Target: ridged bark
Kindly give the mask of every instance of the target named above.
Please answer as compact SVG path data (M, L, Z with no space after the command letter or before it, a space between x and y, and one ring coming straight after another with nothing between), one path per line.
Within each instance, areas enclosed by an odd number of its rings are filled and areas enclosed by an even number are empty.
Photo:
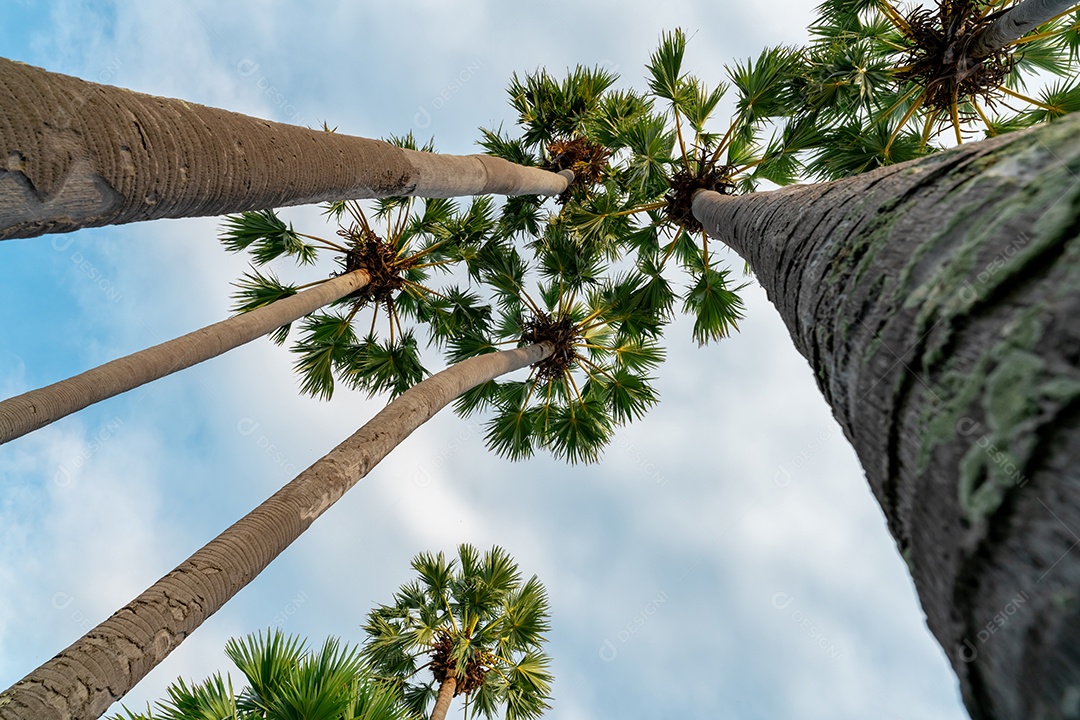
M155 219L218 215L324 201L395 196L447 197L478 194L555 195L565 190L573 173L557 174L484 155L454 156L404 150L383 142L272 122L222 110L93 83L0 58L0 240L102 225Z
M694 212L710 234L737 250L750 264L814 372L820 388L857 453L901 553L908 562L929 625L958 673L965 702L974 720L1076 718L1080 712L1080 253L1080 116L1071 116L1038 129L1004 136L833 183L796 187L733 199L702 191L695 197Z
M456 690L456 671L452 668L447 671L447 676L441 684L438 693L436 701L429 720L444 720L447 714L452 700Z
M1027 0L1012 7L991 24L973 41L967 53L974 58L983 58L1019 39L1041 25L1069 10L1078 4L1073 0Z
M286 325L366 285L371 280L365 271L358 270L331 279L319 285L261 308L235 316L172 340L112 361L67 379L0 402L0 444L24 435L95 403L117 395L217 356Z
M107 620L0 695L0 720L61 720L97 718L128 691L203 622L249 582L408 435L463 392L483 382L541 360L551 352L551 345L544 343L523 348L478 356L457 364L414 386L389 404L357 432Z

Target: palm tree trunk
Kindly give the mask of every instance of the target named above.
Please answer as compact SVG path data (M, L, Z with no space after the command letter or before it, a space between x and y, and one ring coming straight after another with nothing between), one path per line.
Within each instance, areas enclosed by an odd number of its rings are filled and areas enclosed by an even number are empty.
M973 58L984 58L1003 48L1012 42L1019 39L1039 26L1077 6L1076 0L1027 0L1013 6L985 29L973 41L967 53Z
M383 142L276 123L217 109L96 84L0 58L0 239L25 237L80 228L153 219L217 215L323 201L394 196L446 197L492 193L555 195L565 190L573 173L556 174L484 155L454 156L404 150Z
M277 556L409 434L463 392L483 382L544 359L553 351L549 342L528 347L478 356L457 364L414 386L388 405L357 432L107 620L0 695L0 720L85 720L99 717L221 606L260 573Z
M431 715L429 720L444 720L447 714L452 700L456 690L456 672L454 668L450 668L447 673L446 677L440 686L436 701Z
M709 233L739 252L750 264L814 372L820 388L857 453L899 549L909 566L930 628L950 658L972 718L1076 718L1080 692L1080 354L1080 116L1071 116L1040 128L996 138L844 180L734 198L698 191L693 211Z
M175 339L112 361L70 378L0 402L0 444L24 435L97 402L117 395L217 356L288 324L366 285L371 280L365 270L357 270L331 279L305 291L203 328Z

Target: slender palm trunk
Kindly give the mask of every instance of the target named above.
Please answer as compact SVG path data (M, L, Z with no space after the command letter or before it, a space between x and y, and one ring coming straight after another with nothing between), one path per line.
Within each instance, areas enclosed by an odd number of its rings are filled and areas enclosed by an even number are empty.
M435 704L429 720L444 720L447 714L452 700L456 690L456 671L452 668L448 670L446 677L440 686Z
M972 718L1075 718L1080 698L1080 360L1080 115L833 183L732 198L702 191L694 198L694 213L710 234L737 250L750 264L815 373L820 388L857 453L899 549L909 565L930 628L950 658Z
M175 339L112 361L70 378L0 402L0 444L19 437L97 402L117 395L217 356L288 324L366 285L370 279L366 271L357 270L329 280L305 291L203 328Z
M984 58L1027 34L1039 26L1077 6L1076 0L1026 0L1010 8L973 40L967 54L974 58Z
M87 227L154 219L216 215L323 201L394 196L446 197L492 193L555 195L565 190L573 173L556 174L484 155L454 156L404 150L383 142L276 123L217 109L96 84L0 58L0 239L26 237Z
M482 355L457 364L414 386L388 405L358 431L108 619L0 695L0 720L96 719L129 690L203 622L250 581L409 434L455 398L476 385L543 359L553 351L548 342L518 349Z

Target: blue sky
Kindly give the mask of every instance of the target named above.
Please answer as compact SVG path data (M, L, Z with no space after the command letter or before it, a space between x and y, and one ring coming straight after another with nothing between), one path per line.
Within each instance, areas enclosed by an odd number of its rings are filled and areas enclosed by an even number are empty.
M916 596L855 459L763 291L751 284L742 333L718 345L698 350L685 323L674 326L658 381L663 402L642 421L621 430L598 466L568 467L545 457L514 465L485 452L478 424L444 413L419 430L127 696L128 706L143 706L179 675L198 679L226 666L224 640L274 625L320 642L329 633L357 643L363 616L409 578L409 559L421 551L501 544L548 586L553 606L551 644L556 682L551 719L631 716L946 719L966 718L949 665L924 624ZM8 1L0 31L3 55L80 77L270 118L375 137L412 131L448 152L474 152L478 126L513 125L504 89L511 73L595 63L620 72L626 85L643 86L643 66L661 31L681 25L692 37L687 66L712 84L723 77L723 64L802 37L814 3L474 2L317 3L184 1L131 3ZM0 448L0 684L5 687L66 646L354 431L381 403L342 391L329 404L298 396L287 350L260 340L214 361L96 406ZM0 395L10 396L227 317L229 285L246 267L217 243L215 218L139 224L1 243L0 256ZM301 229L318 233L325 227L316 209L296 208L286 214Z

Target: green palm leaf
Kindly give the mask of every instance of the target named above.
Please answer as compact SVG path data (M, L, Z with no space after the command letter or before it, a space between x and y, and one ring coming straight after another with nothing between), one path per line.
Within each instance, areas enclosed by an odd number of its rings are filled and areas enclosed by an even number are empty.
M290 225L281 220L273 210L243 212L239 215L227 216L224 221L221 241L230 252L249 250L256 265L262 265L282 256L293 256L302 264L313 264L317 256L317 250L314 246L304 242Z

